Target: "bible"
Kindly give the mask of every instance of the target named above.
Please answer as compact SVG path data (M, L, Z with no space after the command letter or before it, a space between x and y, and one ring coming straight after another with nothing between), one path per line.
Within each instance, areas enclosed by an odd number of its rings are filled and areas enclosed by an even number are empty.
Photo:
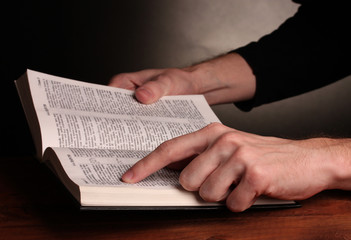
M38 158L50 168L79 204L82 209L167 209L190 208L218 208L224 203L211 203L203 201L196 192L185 191L178 182L179 172L165 168L155 173L139 183L133 184L124 183L121 179L122 174L139 160L155 149L160 144L169 139L198 130L213 122L220 122L202 95L164 96L156 103L149 105L143 105L134 98L133 91L59 77L31 70L27 70L15 83L17 88L34 142ZM253 206L292 206L295 202L264 198L259 198Z

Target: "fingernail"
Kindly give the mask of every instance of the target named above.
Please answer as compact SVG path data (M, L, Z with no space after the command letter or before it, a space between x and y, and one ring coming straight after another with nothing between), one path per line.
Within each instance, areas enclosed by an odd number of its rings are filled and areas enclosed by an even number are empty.
M132 179L134 174L133 173L131 170L129 170L122 176L122 180L125 182L131 182Z

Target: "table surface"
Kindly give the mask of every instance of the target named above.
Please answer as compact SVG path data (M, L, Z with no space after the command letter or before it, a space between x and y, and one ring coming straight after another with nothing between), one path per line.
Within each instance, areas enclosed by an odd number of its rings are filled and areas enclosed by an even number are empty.
M251 209L242 213L233 213L225 209L219 210L195 210L187 211L183 210L165 211L80 211L75 204L69 193L44 164L31 157L0 157L0 239L126 239L244 239L351 239L351 192L334 190L323 192L307 200L300 201L302 207L286 209Z

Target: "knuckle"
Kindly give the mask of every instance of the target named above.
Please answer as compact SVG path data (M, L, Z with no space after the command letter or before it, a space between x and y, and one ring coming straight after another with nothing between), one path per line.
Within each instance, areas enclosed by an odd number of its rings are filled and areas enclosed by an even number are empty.
M173 88L174 80L173 82L174 77L168 73L167 72L163 72L156 76L150 81L146 83L152 90L157 95L160 97L160 96L167 95L171 93L172 93L174 86Z
M210 131L216 131L221 130L224 126L224 125L218 122L213 122L215 123L212 123L208 125L207 126L206 128Z
M167 71L164 72L160 74L157 77L156 76L154 80L165 83L169 84L168 83L172 82L173 77L172 73L171 73Z
M223 134L222 134L217 141L219 143L217 144L229 145L227 144L234 145L238 145L239 143L238 144L238 139L237 135L239 135L235 132L227 132Z
M237 131L231 128L229 128L221 123L217 122L215 122L206 126L203 130L206 131L207 135L210 136L217 135L218 137L216 141L218 143L227 145L228 143L233 144L239 144L241 139L242 139L240 133Z
M234 159L238 162L243 163L241 164L248 165L253 159L253 154L250 148L251 147L245 146L241 146L237 148L233 155L233 159Z
M245 179L255 192L259 195L262 193L266 185L268 175L266 173L263 168L257 165L252 165L251 167L246 170L246 172Z
M216 133L221 133L225 127L223 124L216 122L212 123L211 123L206 126L201 130L206 133L207 136L210 136Z

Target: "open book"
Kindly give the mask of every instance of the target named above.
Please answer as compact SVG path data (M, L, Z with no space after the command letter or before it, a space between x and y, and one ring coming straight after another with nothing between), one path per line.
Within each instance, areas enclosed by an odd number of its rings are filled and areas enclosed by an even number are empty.
M178 182L179 172L165 168L136 184L128 184L121 181L121 177L126 170L157 147L161 143L169 139L198 130L211 123L220 121L211 109L202 95L167 96L152 105L143 105L135 100L132 91L68 79L29 70L25 74L15 81L18 91L34 141L39 158L49 166L83 208L95 207L104 209L157 208L217 207L223 203L210 203L202 201L197 193L185 191ZM295 202L261 198L254 205L259 206L288 206Z

